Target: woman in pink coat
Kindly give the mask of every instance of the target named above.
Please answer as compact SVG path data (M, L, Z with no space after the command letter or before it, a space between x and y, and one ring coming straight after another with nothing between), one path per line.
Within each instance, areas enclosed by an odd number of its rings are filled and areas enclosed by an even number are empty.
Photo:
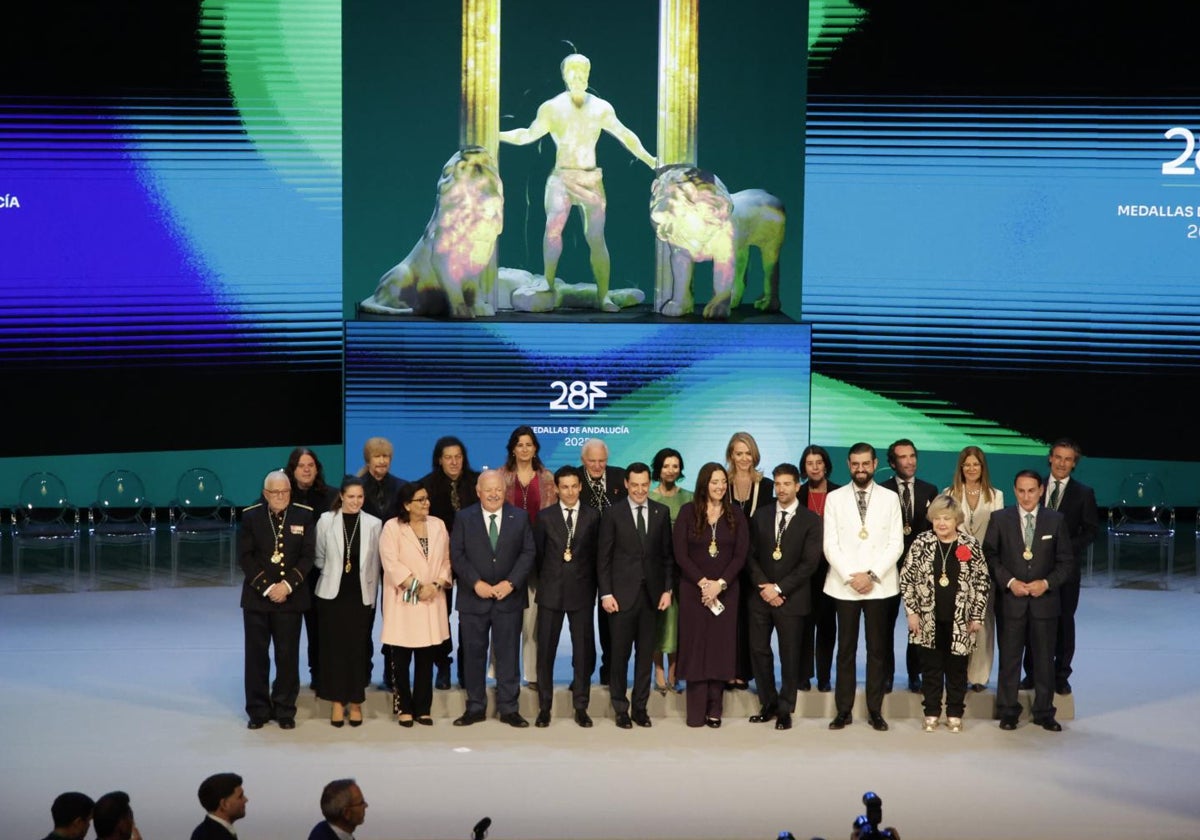
M448 532L440 519L429 516L430 500L428 490L420 484L411 483L402 486L397 499L397 517L387 520L380 537L379 548L384 574L382 605L382 642L394 647L389 666L394 687L393 708L400 726L408 728L415 722L432 726L433 668L438 646L450 637L445 593L452 587ZM415 660L414 671L410 688L409 666Z

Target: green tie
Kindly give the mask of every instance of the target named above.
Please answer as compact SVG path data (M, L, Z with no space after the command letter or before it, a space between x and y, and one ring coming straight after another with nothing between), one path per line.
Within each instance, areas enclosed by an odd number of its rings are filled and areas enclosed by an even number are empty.
M1061 487L1061 481L1055 480L1053 489L1050 498L1050 507L1055 510L1058 509Z
M489 515L489 525L488 529L489 539L492 549L495 550L498 542L498 527L496 522L497 514L493 513Z
M1026 550L1032 549L1034 539L1035 525L1034 513L1027 513L1025 517L1024 539Z

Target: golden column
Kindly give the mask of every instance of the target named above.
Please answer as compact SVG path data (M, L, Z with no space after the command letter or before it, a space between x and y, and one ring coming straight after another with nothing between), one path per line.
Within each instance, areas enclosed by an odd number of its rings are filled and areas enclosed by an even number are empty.
M462 0L462 44L461 71L460 146L477 145L486 148L498 162L499 142L500 14L500 0ZM497 262L494 254L491 265L481 279L488 302L498 309L499 288L496 282Z
M658 97L657 112L657 159L660 166L678 163L697 164L698 46L698 0L660 0ZM669 249L665 243L656 241L656 270L654 308L656 313L671 298L672 284Z

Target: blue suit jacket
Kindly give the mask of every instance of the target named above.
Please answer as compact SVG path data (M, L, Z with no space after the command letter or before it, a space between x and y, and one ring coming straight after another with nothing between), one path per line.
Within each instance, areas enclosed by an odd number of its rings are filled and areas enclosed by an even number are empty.
M328 822L323 820L314 827L310 833L308 840L338 840L338 837Z
M495 552L491 548L484 511L480 503L459 511L451 535L451 563L458 583L456 605L461 613L486 614L494 610L503 612L523 610L527 605L527 580L534 566L535 549L533 535L527 513L506 502L500 512L500 533ZM481 598L474 591L475 584L481 580L493 586L506 579L514 586L514 594L499 601Z

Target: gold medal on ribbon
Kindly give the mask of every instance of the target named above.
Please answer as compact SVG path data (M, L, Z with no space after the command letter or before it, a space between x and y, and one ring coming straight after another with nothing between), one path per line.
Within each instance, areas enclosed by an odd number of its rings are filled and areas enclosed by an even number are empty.
M865 540L869 538L869 533L867 529L863 526L858 533L859 539Z
M351 562L347 560L344 567L344 571L346 574L350 574L352 569Z
M270 562L277 565L283 563L283 555L280 551L276 551L271 555Z
M1022 555L1025 560L1031 560L1033 557L1033 553L1030 548L1026 548Z
M907 536L911 534L913 528L908 524L903 525L903 533Z
M782 559L782 552L779 546L776 546L772 554L773 560L778 561Z
M939 585L943 587L949 586L950 580L947 575L943 572L941 576L938 581Z
M569 547L564 550L563 557L564 562L572 562L573 556L571 549Z
M714 538L710 543L708 550L710 557L717 557L719 551L717 543Z

